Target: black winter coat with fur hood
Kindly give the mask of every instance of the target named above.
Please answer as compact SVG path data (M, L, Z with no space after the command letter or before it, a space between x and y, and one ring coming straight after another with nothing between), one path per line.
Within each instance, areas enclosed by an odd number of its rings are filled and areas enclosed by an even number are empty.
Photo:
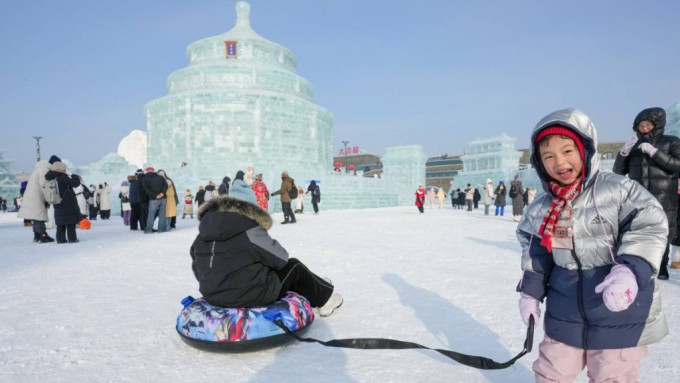
M667 215L669 226L669 232L668 239L672 241L676 233L676 221L678 205L678 177L680 173L680 138L664 134L666 122L666 114L663 108L655 107L643 110L635 118L633 128L638 138L638 143L647 142L651 144L659 150L651 158L639 149L639 145L637 143L626 158L618 153L612 171L617 174L626 175L638 182L655 196L662 206ZM640 134L636 127L642 121L649 121L654 125L654 129L646 135Z
M191 247L192 269L199 283L199 289L205 299L215 305L226 307L253 307L269 304L280 298L281 282L274 270L281 270L288 263L288 253L278 242L270 237L267 230L272 226L272 220L269 214L256 205L240 200L222 196L211 200L202 205L198 211L197 217L200 221L199 233Z

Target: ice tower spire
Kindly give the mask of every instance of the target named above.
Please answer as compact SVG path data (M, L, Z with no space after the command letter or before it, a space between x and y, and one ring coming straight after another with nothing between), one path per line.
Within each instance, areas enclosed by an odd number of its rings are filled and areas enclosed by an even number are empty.
M250 28L250 4L244 1L240 1L236 3L236 27L245 27Z

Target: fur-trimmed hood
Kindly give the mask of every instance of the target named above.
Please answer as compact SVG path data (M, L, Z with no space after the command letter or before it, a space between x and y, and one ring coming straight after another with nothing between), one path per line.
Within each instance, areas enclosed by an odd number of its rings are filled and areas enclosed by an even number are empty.
M258 206L238 199L229 198L228 196L221 196L212 199L202 205L199 209L197 214L197 218L199 221L211 212L220 212L238 214L255 221L260 226L266 230L270 229L273 223L270 215Z

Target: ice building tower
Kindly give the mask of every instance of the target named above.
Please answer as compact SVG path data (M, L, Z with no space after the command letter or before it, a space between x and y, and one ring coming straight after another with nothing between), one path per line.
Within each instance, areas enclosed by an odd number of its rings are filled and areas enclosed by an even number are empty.
M145 105L148 138L147 151L148 164L158 169L163 167L176 182L184 180L193 189L209 180L219 183L225 175L233 177L237 170L254 167L256 173L262 172L267 180L275 182L283 169L288 169L295 178L309 178L328 172L332 165L333 116L328 110L314 103L314 86L296 73L297 58L290 50L260 36L251 28L249 16L250 8L249 3L237 2L236 7L236 25L226 33L194 42L186 50L189 65L169 75L167 79L168 94Z

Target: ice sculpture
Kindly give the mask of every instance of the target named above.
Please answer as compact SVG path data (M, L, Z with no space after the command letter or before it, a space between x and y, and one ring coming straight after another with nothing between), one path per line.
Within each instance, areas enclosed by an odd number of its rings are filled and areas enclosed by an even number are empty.
M680 102L678 102L666 109L667 117L667 121L665 130L665 134L671 135L680 136Z
M507 185L518 172L519 167L519 163L522 153L515 149L516 138L501 133L501 135L483 139L474 140L466 145L465 154L460 157L463 164L463 171L458 174L452 182L452 187L464 189L468 183L476 187L481 189L488 178L492 179L495 186L502 179ZM523 183L528 187L531 180L528 180ZM540 189L540 181L538 185Z
M147 137L146 133L139 130L133 130L129 135L122 139L118 146L117 153L124 158L129 163L141 168L147 161Z
M4 197L7 201L8 209L13 207L14 198L19 195L20 184L17 180L12 172L9 167L10 161L3 158L2 152L0 152L0 197Z
M360 177L349 174L333 174L332 167L333 114L315 103L313 85L296 73L297 58L290 50L258 35L250 26L250 5L239 1L236 5L236 25L226 33L197 41L189 45L186 52L189 65L170 74L167 80L168 94L145 105L148 138L147 163L156 168L164 168L181 190L188 188L193 190L211 180L219 184L224 176L233 177L237 171L253 167L256 173L263 173L264 181L272 191L279 188L281 171L286 169L300 187L314 179L322 181L322 209L334 209L391 206L408 202L418 183L424 181L425 156L421 147L387 150L397 168L385 170L385 177L378 179ZM279 202L269 204L275 210L280 210ZM416 161L407 166L401 166L410 161Z
M236 5L237 20L234 27L226 33L194 42L187 49L188 66L173 73L167 79L168 95L150 102L146 106L148 142L148 161L152 166L176 169L183 162L189 164L181 171L197 185L212 180L218 182L226 175L233 176L238 170L253 166L257 172L278 176L284 168L299 177L309 178L328 173L332 160L333 115L328 110L315 104L313 84L296 74L297 58L286 48L263 38L251 29L249 17L250 5L239 1Z

